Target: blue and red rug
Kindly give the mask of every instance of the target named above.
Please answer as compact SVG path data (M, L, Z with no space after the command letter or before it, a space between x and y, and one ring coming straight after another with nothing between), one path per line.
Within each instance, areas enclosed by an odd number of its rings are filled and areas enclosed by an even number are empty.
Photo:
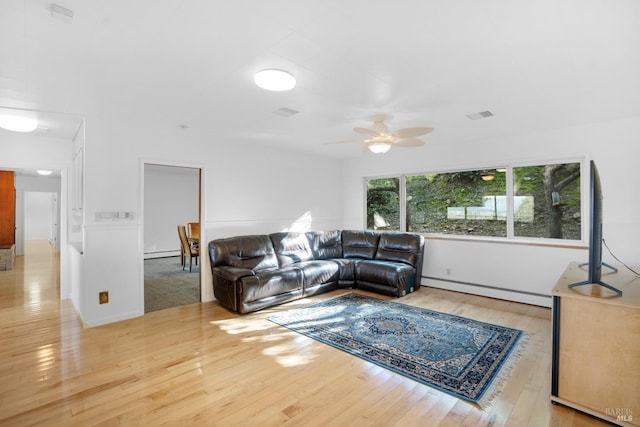
M458 316L352 293L271 316L270 321L349 353L427 385L485 407L489 399L498 392L491 389L508 375L508 366L514 363L522 346L525 333L519 330L478 321Z

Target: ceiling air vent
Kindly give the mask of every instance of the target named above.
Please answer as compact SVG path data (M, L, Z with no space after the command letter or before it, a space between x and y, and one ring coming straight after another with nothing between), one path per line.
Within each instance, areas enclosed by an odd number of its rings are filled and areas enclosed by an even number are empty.
M52 3L50 6L51 15L55 18L67 23L73 23L74 14L73 10L64 7L57 4Z
M495 115L490 111L488 110L472 114L468 114L467 117L472 120L476 120L491 117Z
M284 117L289 117L299 113L299 111L290 108L284 107L280 108L280 109L273 111L273 113Z

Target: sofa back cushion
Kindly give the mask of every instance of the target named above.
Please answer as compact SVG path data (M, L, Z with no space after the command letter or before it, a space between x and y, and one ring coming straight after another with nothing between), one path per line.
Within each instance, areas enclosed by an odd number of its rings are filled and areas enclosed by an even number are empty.
M373 259L377 249L380 233L376 231L366 230L344 230L342 233L342 238L343 258L354 258Z
M342 258L343 256L341 234L341 230L332 230L330 231L315 231L307 232L306 234L314 259L319 260L337 258Z
M306 236L304 233L290 232L280 232L278 233L274 233L269 236L273 244L278 262L280 267L284 267L299 262L313 260L313 255Z
M212 267L225 265L253 270L259 270L279 267L273 246L269 236L263 235L247 235L243 236L212 240L209 244L209 255Z
M375 256L376 260L392 261L405 263L417 268L419 260L424 247L424 237L418 234L406 233L382 232L380 238Z

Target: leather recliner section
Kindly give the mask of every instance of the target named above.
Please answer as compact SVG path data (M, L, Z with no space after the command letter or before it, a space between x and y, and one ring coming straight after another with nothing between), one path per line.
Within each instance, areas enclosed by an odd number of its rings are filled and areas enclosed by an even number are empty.
M343 231L342 234L343 258L352 258L373 259L377 250L380 233L375 231Z

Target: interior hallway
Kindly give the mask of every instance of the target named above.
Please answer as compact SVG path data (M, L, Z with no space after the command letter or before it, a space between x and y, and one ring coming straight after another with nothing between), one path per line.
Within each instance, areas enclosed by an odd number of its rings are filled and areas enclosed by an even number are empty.
M22 319L24 315L33 316L47 313L56 313L59 306L60 282L60 257L54 246L46 240L26 240L25 245L25 256L16 256L13 270L0 271L0 308L3 312L2 318L5 317L5 310L11 311L16 319Z

